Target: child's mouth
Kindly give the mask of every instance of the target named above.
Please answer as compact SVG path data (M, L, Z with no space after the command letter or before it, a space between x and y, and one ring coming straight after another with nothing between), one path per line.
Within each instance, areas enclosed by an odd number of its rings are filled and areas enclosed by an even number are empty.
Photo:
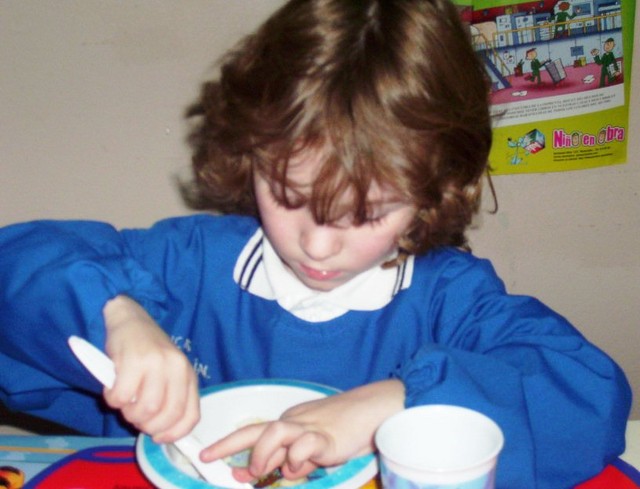
M310 267L300 264L300 269L305 276L315 281L325 281L332 280L338 277L341 273L340 271L332 270L321 270Z

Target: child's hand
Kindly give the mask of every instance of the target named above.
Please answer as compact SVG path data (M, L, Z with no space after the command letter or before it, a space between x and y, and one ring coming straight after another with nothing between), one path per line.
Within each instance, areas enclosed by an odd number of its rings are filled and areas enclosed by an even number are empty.
M105 389L104 397L109 406L121 410L124 418L141 431L150 435L158 443L172 442L190 432L199 419L199 395L196 374L185 356L139 304L127 297L119 296L108 302L103 311L107 330L106 351L115 364L117 376L113 389Z
M320 466L330 466L343 463L352 458L372 452L374 448L374 434L379 425L389 416L403 409L404 403L404 385L398 380L389 380L368 385L326 398L301 404L286 411L279 420L246 426L210 446L201 453L201 457L205 462L228 456L248 448L253 448L250 463L246 470L234 470L234 476L239 480L247 482L264 476L280 466L284 478L295 479L305 476Z

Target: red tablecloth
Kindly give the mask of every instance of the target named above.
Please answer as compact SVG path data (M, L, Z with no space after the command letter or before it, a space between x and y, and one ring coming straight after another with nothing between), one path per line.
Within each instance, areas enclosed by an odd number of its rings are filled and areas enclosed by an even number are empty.
M133 448L129 446L105 446L85 449L63 458L49 467L24 486L25 489L67 489L80 487L94 489L111 489L123 483L125 487L148 488L154 488L146 479L139 469L136 463ZM578 485L575 489L640 489L640 472L619 458L604 470L601 474L587 482ZM365 487L372 487L376 484L370 484Z
M612 464L605 468L603 472L596 477L585 483L578 485L575 489L636 489L640 488L640 473L632 466L620 459L618 459Z

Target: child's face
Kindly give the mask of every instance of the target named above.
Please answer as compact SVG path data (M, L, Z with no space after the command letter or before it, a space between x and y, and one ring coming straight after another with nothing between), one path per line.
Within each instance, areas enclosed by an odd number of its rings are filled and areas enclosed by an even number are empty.
M295 209L289 209L279 204L273 195L268 180L255 172L255 193L264 231L279 256L294 275L306 286L316 290L329 291L345 283L359 274L386 261L397 248L398 239L406 230L413 220L415 213L413 206L396 200L393 194L374 185L369 192L368 198L372 205L374 219L359 226L353 226L348 215L335 224L319 226L306 206ZM318 157L297 157L290 167L288 177L303 190L309 189L318 167Z

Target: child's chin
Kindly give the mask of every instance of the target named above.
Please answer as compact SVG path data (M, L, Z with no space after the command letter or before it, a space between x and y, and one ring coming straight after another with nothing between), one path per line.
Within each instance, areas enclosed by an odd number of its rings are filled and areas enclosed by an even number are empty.
M303 283L310 289L322 292L328 292L338 287L342 283L327 282L323 282L304 280Z

